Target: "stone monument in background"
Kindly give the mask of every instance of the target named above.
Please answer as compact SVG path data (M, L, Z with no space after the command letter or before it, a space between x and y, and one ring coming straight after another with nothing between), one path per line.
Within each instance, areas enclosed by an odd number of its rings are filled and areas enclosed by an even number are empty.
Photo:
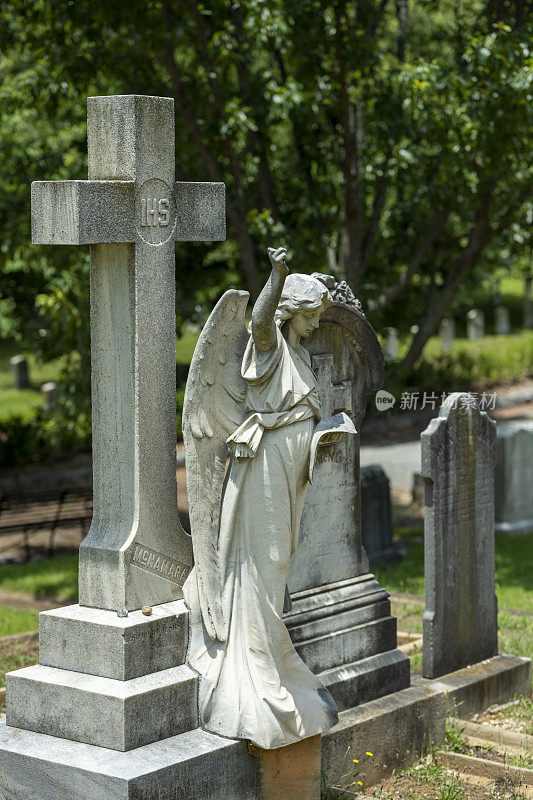
M427 678L435 678L490 657L497 653L497 606L495 590L494 535L494 480L496 423L484 412L479 410L475 398L468 393L455 393L446 398L437 417L432 420L421 435L422 457L422 474L425 480L425 560L426 606L423 623L423 675Z
M515 420L498 425L496 448L495 503L496 532L533 534L533 420Z
M441 343L441 347L443 351L447 352L453 347L455 339L455 320L452 318L446 318L441 321L439 332Z
M396 649L396 618L391 616L389 596L369 571L368 559L362 543L359 449L361 439L356 435L329 447L323 448L315 468L313 483L309 488L302 515L298 547L291 560L288 582L293 607L285 616L285 621L299 654L331 692L340 710L406 687L409 683L409 658ZM315 274L329 289L335 303L323 314L319 328L304 342L318 378L322 416L344 411L351 418L359 435L365 414L367 396L380 387L384 378L384 359L375 332L346 283L337 284L333 277Z

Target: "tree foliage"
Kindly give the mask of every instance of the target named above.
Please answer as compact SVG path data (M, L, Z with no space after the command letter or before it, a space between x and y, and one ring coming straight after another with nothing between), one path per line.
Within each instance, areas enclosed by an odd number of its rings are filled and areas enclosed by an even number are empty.
M293 254L292 269L328 271L346 279L372 310L372 322L420 327L403 364L410 371L458 292L500 266L502 250L508 263L527 244L527 199L531 189L531 57L526 4L506 1L409 0L215 0L205 3L189 0L93 0L90 4L59 0L19 0L2 15L0 75L0 223L2 227L0 313L24 307L24 297L53 286L70 295L86 276L86 262L67 248L29 249L29 180L81 177L85 168L84 95L115 92L167 95L175 97L177 174L180 179L225 181L230 238L219 246L181 245L176 249L179 308L184 317L194 316L196 304L208 304L228 285L242 284L256 297L268 262L262 255L268 243L285 242Z

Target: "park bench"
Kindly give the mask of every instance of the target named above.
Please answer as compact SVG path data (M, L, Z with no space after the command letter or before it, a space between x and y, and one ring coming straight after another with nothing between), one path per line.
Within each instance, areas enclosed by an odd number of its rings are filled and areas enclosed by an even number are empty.
M61 527L71 527L79 525L82 535L86 534L92 515L92 488L85 488L48 490L17 492L0 492L0 537L21 531L26 559L29 560L31 553L31 534L47 529L49 533L48 546L49 555L53 555L56 530Z

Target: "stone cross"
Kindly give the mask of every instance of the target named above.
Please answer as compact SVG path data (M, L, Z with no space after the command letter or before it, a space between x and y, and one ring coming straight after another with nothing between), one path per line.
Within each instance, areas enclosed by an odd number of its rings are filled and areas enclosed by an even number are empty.
M454 393L446 398L438 415L421 435L422 473L425 480L425 517L424 521L425 553L426 607L423 622L423 675L427 678L436 678L497 654L497 613L495 583L494 484L496 423L477 407L475 396L465 393Z
M352 385L351 381L344 380L337 384L333 383L334 362L332 353L326 354L312 355L312 367L318 379L319 392L321 407L321 414L323 418L329 417L338 412L343 411L349 414L353 411L352 404Z
M89 533L80 547L79 604L120 612L177 600L191 564L191 545L178 520L175 468L176 424L175 341L175 241L212 241L225 239L225 192L223 183L175 183L175 151L174 101L170 98L130 95L88 97L88 180L33 182L32 187L32 237L35 244L91 245L91 326L94 516Z

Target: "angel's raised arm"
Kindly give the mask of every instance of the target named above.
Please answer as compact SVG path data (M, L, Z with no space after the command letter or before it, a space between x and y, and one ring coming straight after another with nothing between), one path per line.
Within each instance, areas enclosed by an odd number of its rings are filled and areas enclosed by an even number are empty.
M276 343L276 330L274 318L288 270L285 262L287 250L283 247L277 249L269 248L269 255L272 266L272 270L269 278L253 307L251 331L254 342L259 351L266 352L272 349Z

